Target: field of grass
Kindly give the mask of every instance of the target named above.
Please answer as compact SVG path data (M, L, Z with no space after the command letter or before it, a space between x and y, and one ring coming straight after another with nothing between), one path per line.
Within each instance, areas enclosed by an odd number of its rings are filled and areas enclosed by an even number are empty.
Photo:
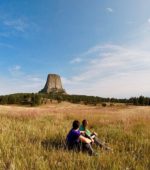
M54 170L98 170L102 169L111 170L150 170L150 107L122 106L105 107L95 106L88 106L63 103L57 104L47 105L33 108L13 106L0 106L0 170ZM84 153L77 153L69 152L63 148L66 135L70 129L73 120L77 119L81 121L86 118L89 122L89 128L98 133L99 138L108 143L110 147L112 147L114 151L113 153L105 151L95 146L92 147L99 153L99 156L89 156Z

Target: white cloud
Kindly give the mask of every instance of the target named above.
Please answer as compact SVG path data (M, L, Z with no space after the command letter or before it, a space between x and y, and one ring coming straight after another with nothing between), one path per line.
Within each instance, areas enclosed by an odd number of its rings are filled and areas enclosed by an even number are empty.
M126 43L128 46L132 47L136 47L138 49L142 49L144 51L150 50L150 37L149 39L150 35L150 22L149 24L148 19L145 19L145 22L134 29L133 32L128 35L130 41Z
M17 71L21 69L21 66L19 65L17 65L12 68L14 71Z
M24 33L29 33L29 31L36 32L40 31L39 30L39 26L34 22L29 19L29 18L21 16L15 17L13 17L9 14L2 14L0 17L0 24L3 29L2 29L0 33L0 37L6 37L6 38L10 36L27 35Z
M106 8L107 12L111 12L110 13L114 12L114 10L112 8L108 7Z
M26 75L26 80L29 81L40 83L43 83L43 78L42 80L39 76L35 75ZM44 87L44 84L43 85Z
M82 59L78 57L76 58L75 58L69 62L72 64L77 63L83 62L82 61Z
M22 18L17 18L19 19L5 19L3 22L4 25L11 28L15 29L16 31L25 32L25 31L29 26L26 20Z
M39 76L35 75L28 75L24 73L23 77L22 75L14 76L13 74L12 77L0 76L0 95L16 93L22 93L29 92L27 93L33 92L37 92L41 90L44 86L45 80L41 79ZM20 69L16 67L16 71L18 69Z
M41 76L35 75L25 73L20 65L15 65L11 67L7 70L11 73L10 74L9 76L2 76L0 73L0 95L7 94L17 93L32 92L37 92L41 90L44 86L45 80L41 78L39 77Z
M148 23L150 23L150 17L148 20Z
M125 46L109 44L104 45L98 45L90 49L83 54L84 65L82 65L82 71L73 76L71 79L63 81L70 93L86 94L91 95L95 95L109 97L128 97L142 95L140 94L146 95L150 95L150 81L149 77L150 71L150 51L144 51L138 48L129 47Z
M11 76L16 76L14 77L18 76L23 75L23 73L21 69L21 66L20 65L16 65L11 67L7 70L10 72Z

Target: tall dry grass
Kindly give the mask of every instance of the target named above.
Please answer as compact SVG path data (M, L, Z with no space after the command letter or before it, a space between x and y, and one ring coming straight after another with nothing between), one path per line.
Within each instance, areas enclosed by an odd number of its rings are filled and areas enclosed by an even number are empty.
M56 104L33 108L13 106L0 106L0 169L23 170L41 170L54 169L67 170L65 169L74 170L84 169L91 170L91 169L96 170L104 169L109 170L135 170L133 169L142 170L150 170L150 164L150 111L150 107L126 107L122 106L106 107L107 108L68 104L66 103L62 103L58 105ZM81 121L86 118L89 122L89 127L92 131L96 131L101 139L110 145L115 150L112 154L94 146L93 147L100 155L96 157L91 157L84 153L79 153L69 152L64 149L64 142L66 135L70 129L73 120L77 119Z

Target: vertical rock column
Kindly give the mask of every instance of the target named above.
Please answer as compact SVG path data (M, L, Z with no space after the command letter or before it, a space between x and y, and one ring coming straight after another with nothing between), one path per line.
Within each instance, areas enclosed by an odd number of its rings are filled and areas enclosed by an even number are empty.
M44 87L40 92L47 93L54 92L52 91L59 92L64 92L65 94L65 90L63 89L61 79L59 75L55 74L48 74L46 83Z

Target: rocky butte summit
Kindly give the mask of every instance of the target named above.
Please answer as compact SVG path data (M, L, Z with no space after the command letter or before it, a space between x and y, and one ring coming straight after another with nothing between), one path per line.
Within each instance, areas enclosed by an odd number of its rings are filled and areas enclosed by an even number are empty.
M44 87L40 92L41 93L52 93L50 92L62 93L66 94L66 92L63 88L62 86L61 77L59 75L55 74L48 74L46 83Z

